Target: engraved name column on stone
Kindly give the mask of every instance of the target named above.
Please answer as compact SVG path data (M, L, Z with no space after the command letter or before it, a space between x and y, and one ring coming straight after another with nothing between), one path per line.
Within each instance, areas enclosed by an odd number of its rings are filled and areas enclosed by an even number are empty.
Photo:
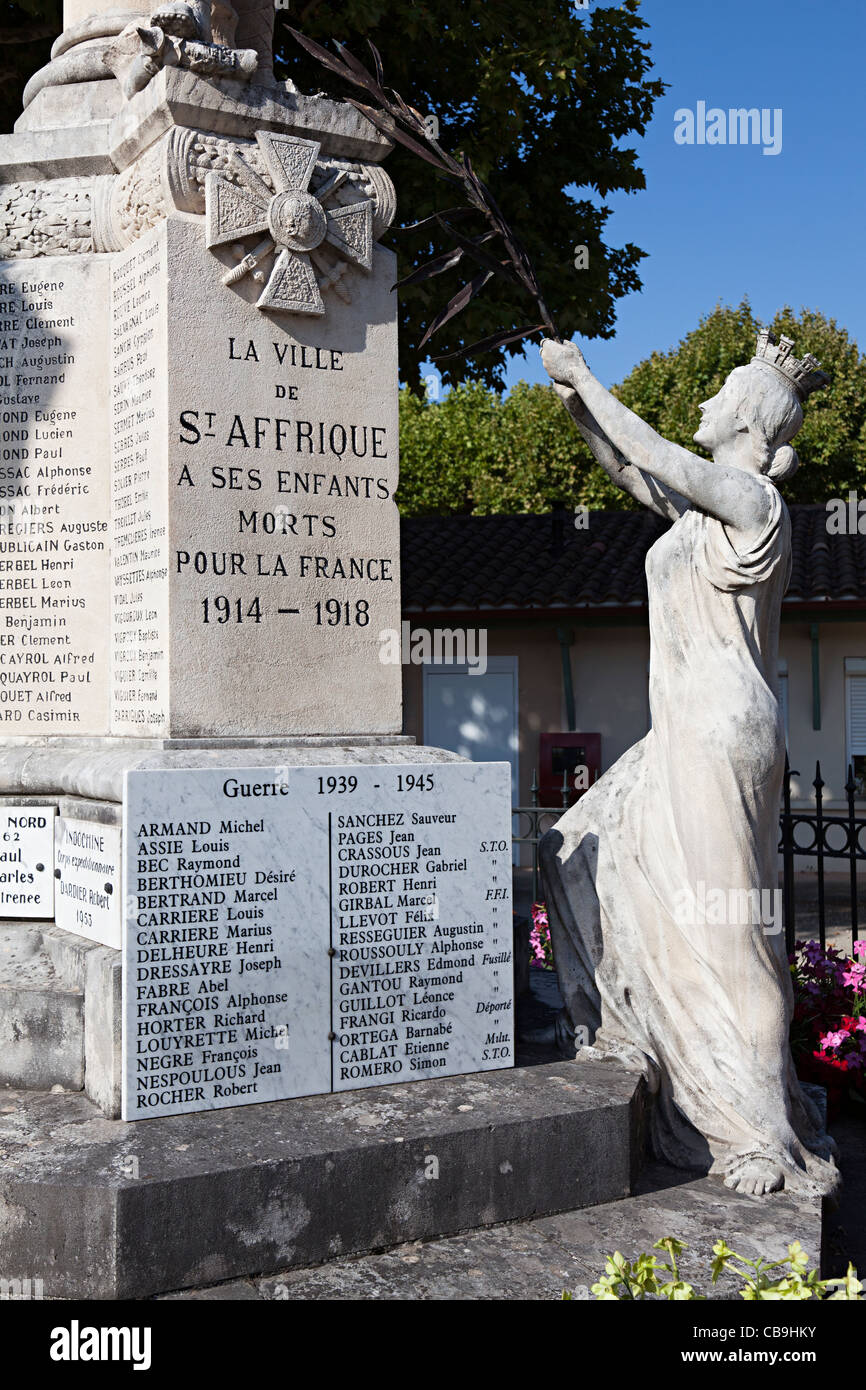
M0 271L0 736L104 735L108 728L108 640L110 511L108 473L108 407L99 386L107 356L106 265L92 257L65 257L3 262Z
M285 769L260 768L249 771L177 771L127 774L124 802L124 902L123 1117L130 1120L321 1093L330 1089L328 972L326 951L328 898L327 837L310 831L308 816L291 793Z
M430 769L404 767L359 769L351 779L332 775L320 778L326 793L339 806L329 817L332 869L333 1090L513 1066L513 996L511 907L510 770L507 764L449 764Z
M168 529L166 333L167 329L165 237L159 234L113 258L111 277L112 366L112 615L112 733L158 736L168 731L170 714L168 649L169 601L167 549Z

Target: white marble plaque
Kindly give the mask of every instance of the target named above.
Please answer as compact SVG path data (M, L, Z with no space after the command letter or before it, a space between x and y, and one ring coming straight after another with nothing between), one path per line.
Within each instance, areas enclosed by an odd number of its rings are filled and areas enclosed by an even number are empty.
M510 768L507 764L454 763L134 772L127 774L124 802L124 1120L513 1066Z
M56 850L56 869L57 873L55 919L57 925L67 931L117 949L122 945L121 918L122 914L121 827L97 821L60 816L57 825Z
M56 812L54 806L23 806L0 810L0 918L20 918L49 919L54 916L54 841Z

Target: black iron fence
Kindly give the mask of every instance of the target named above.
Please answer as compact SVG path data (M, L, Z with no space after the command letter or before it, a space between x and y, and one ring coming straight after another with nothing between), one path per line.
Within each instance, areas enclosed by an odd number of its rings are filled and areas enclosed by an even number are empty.
M816 863L817 917L820 944L825 946L827 906L826 864L828 860L847 862L852 941L858 941L859 918L858 901L858 864L866 859L866 818L856 813L855 800L858 789L854 776L853 767L849 764L845 789L847 806L844 814L825 814L823 807L824 782L821 775L820 762L816 762L814 809L791 811L790 779L800 774L791 768L786 758L779 848L783 861L783 908L787 949L792 950L797 936L796 927L795 859L799 856L813 858Z
M791 810L791 778L799 775L786 760L780 827L779 851L783 866L783 914L787 950L793 950L797 935L796 927L797 909L795 886L795 862L798 856L815 859L816 914L820 945L825 946L827 922L827 861L844 862L848 870L848 908L844 910L844 928L850 923L853 941L859 940L858 867L866 858L866 817L857 814L855 802L859 790L850 764L845 788L846 806L844 813L825 813L823 805L824 783L818 761L814 780L815 808ZM514 817L518 818L512 837L513 845L528 845L532 852L532 887L533 903L539 899L538 845L540 838L558 819L574 798L568 785L567 774L563 774L561 805L556 808L539 806L537 777L533 771L530 807L512 807ZM814 934L810 921L809 934Z
M559 808L539 807L538 802L538 786L535 768L530 789L531 805L527 807L516 806L512 808L512 816L519 818L512 835L513 845L530 845L532 852L532 902L537 902L539 898L538 845L542 835L555 824L574 798L568 783L568 773L563 771L561 802Z

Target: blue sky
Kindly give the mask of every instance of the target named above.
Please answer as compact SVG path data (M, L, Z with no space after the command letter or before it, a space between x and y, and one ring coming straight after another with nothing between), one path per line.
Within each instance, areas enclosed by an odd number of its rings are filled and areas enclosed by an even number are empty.
M581 342L593 370L608 386L623 379L638 361L679 341L719 300L736 305L747 294L758 316L768 318L785 303L816 308L839 321L866 352L866 0L642 0L657 76L670 84L644 139L634 142L647 179L646 191L605 199L612 212L605 239L615 246L631 240L650 254L642 263L643 291L619 301L615 339ZM709 107L783 108L782 151L765 157L760 146L680 145L674 142L675 110L701 102ZM506 382L545 379L535 346L524 358L512 358Z

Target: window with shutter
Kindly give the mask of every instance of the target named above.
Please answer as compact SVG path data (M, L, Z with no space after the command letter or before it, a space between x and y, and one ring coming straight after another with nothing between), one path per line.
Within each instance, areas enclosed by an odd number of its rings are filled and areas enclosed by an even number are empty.
M845 663L846 679L846 710L847 760L853 767L858 797L866 797L866 658L847 658Z

